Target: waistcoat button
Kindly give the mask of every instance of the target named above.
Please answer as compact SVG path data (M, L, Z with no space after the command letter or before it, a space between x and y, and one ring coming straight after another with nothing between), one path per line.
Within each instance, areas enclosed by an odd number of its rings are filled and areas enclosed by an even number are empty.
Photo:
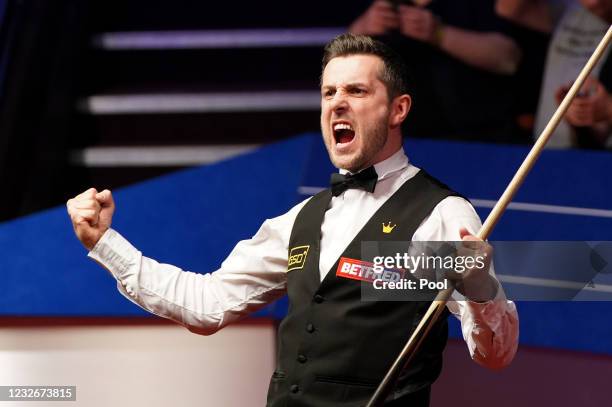
M314 301L319 304L323 302L324 300L323 296L322 296L318 294L314 296Z
M308 323L306 326L306 331L309 333L313 333L315 329L314 325L312 323Z
M295 384L293 385L291 385L290 389L291 393L297 393L299 390L299 386Z
M297 358L298 362L303 363L305 363L307 360L306 356L303 355L303 354L299 354Z

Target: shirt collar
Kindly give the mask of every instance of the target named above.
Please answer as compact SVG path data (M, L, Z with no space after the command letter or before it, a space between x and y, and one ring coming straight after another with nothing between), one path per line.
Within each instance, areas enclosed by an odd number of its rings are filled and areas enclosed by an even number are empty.
M378 163L374 164L374 167L378 176L378 180L381 180L396 172L405 168L409 165L409 160L402 147L401 148L392 155L386 159ZM349 172L343 168L338 171L342 174L346 174Z

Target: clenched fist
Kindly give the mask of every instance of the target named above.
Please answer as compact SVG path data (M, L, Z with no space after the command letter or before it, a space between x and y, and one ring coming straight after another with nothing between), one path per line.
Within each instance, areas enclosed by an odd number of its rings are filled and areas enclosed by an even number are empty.
M565 119L573 126L582 127L590 127L595 126L599 123L612 123L612 94L608 92L601 82L596 79L589 77L585 82L581 90L571 104L567 111ZM571 86L568 85L557 90L556 95L557 102L560 104Z
M351 24L348 31L353 34L378 35L384 34L390 30L398 28L399 24L397 13L396 13L392 4L385 0L376 0L362 15Z
M399 9L400 32L404 35L413 39L432 44L436 44L439 40L437 33L441 27L440 22L436 16L429 10L421 7L401 5Z
M110 228L111 222L115 207L111 191L105 190L98 192L95 188L91 188L86 191L67 201L67 209L76 235L83 245L89 250L93 248L105 232Z

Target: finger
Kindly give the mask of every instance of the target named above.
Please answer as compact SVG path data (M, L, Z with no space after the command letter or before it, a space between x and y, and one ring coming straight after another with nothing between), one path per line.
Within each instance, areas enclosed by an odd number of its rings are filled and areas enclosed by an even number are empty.
M73 217L75 224L80 225L84 223L94 226L97 224L98 218L98 213L93 210L80 210L75 213Z
M567 117L567 120L571 125L579 127L585 126L587 125L585 121L582 118L575 115L572 115Z
M113 206L114 202L111 191L107 189L106 189L101 192L97 194L96 193L96 198L101 205L106 207L107 206Z
M399 22L395 21L385 21L385 23L383 25L384 32L385 31L392 29L395 29L399 27L400 26Z
M73 199L73 200L69 201L67 205L67 209L68 213L71 217L78 215L79 211L87 210L91 210L99 212L100 208L96 201L91 200L90 202L84 203L83 201L79 201Z
M592 120L591 122L590 118L585 115L581 115L583 116L577 116L575 120L575 123L573 123L575 126L584 127L592 125Z
M594 94L601 94L602 92L606 92L606 90L602 83L597 80L593 80L592 89L594 89Z
M399 17L395 12L389 11L384 11L378 14L378 16L382 19L391 19L395 20L399 19Z
M487 243L479 239L472 240L470 237L466 237L466 238L462 240L462 245L465 250L472 253L485 251L485 247L487 246Z
M407 21L415 23L421 22L424 20L423 16L419 13L420 14L410 13L406 12L406 13L401 14L401 17L405 20L403 21Z
M583 120L589 117L589 111L583 108L576 107L572 112L572 116L578 119Z
M422 20L427 14L428 13L419 8L415 7L405 6L404 8L400 8L400 14L407 18L415 20Z
M427 37L427 34L428 32L425 27L419 25L415 25L413 28L413 32L414 32L416 36L423 39Z
M453 270L448 270L444 272L444 277L454 282L457 282L463 279L464 277L464 273L460 273Z
M94 188L89 188L89 189L76 196L75 199L86 199L91 198L89 199L94 199L96 194L97 194L97 190Z
M597 87L592 84L589 85L585 84L580 89L577 94L577 98L584 99L590 99L595 95L597 91Z
M75 209L91 209L98 210L101 208L100 204L97 200L93 199L85 199L83 200L75 200L71 203L71 207Z
M571 122L571 124L577 127L587 127L591 124L586 120L582 119L578 118L579 119L575 119L575 121Z
M457 248L457 254L464 255L474 254L476 252L480 252L484 250L488 243L473 236L468 236L461 241Z
M590 106L592 103L589 97L584 96L582 97L576 97L570 106L574 108L584 109L586 107Z
M394 8L392 4L384 0L378 0L373 3L372 8L376 10L387 11L394 11Z
M585 80L581 89L586 89L595 86L597 82L590 74Z
M462 246L466 249L472 251L482 251L486 250L487 243L485 242L477 236L473 235L466 227L462 227L459 232L462 242Z
M404 4L400 4L402 5L399 5L398 10L401 12L417 12L421 9L415 6L412 6Z
M418 28L413 25L409 23L402 23L402 30L406 35L417 36L419 35L420 31Z
M414 21L402 20L402 26L406 28L411 30L416 33L420 33L424 31L424 25L422 22Z
M460 238L463 240L466 236L472 236L472 235L466 227L461 227L459 231Z
M419 30L422 25L423 24L419 21L412 20L410 19L402 18L401 21L403 26L408 27L413 30Z
M399 24L399 20L397 17L393 16L394 17L385 17L383 20L383 25L387 27L397 27Z
M386 17L382 17L376 20L376 24L381 26L385 26L398 25L400 20L396 17L392 16L388 16Z
M582 118L587 119L587 118L591 118L593 116L593 112L590 106L588 107L580 107L576 108L576 114Z
M98 215L99 217L100 209L96 208L71 208L68 212L72 219L73 218L77 217L82 215L80 214L86 214L88 215L93 214L97 219Z

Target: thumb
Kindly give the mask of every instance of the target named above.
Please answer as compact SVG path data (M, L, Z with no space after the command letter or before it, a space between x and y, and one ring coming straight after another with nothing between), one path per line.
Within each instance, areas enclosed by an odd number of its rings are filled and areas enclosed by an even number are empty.
M598 81L591 76L590 76L588 77L587 77L578 93L579 98L580 97L585 97L587 98L593 96L597 91L597 87Z
M461 227L459 231L460 238L463 240L465 236L471 236L471 234L466 227Z
M598 81L590 75L584 80L583 87L585 88L589 88L595 86L595 85Z

